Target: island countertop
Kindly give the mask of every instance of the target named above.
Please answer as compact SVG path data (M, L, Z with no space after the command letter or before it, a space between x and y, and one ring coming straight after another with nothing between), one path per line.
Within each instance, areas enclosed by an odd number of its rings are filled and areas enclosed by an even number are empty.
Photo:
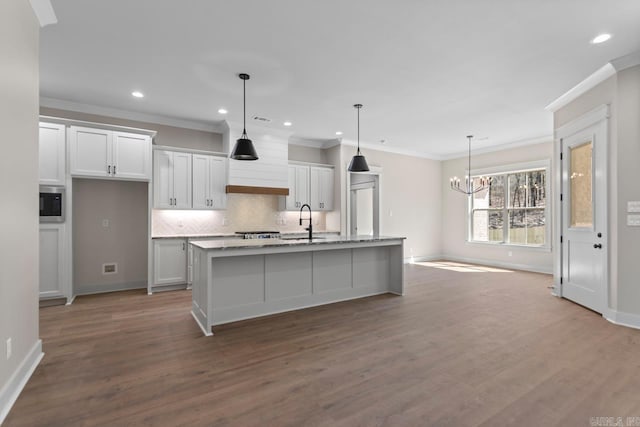
M208 250L242 249L244 248L251 249L273 247L304 246L334 244L342 244L376 242L381 242L395 240L403 240L407 238L403 237L381 236L360 235L356 236L332 236L314 237L311 241L307 238L292 238L270 239L229 239L192 241L192 245L201 249Z

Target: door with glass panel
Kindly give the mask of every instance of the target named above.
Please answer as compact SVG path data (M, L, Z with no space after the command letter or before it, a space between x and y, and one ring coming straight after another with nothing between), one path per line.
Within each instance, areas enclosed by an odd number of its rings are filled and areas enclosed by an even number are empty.
M562 280L562 296L602 314L606 306L606 294L607 290L605 270L607 255L604 233L606 232L606 134L604 126L596 125L562 139Z

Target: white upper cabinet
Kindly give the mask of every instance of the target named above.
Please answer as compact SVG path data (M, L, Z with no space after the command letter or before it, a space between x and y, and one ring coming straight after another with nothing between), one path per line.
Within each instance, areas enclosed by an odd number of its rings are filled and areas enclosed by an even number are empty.
M153 170L154 178L153 182L154 194L154 208L171 209L187 209L191 208L192 174L192 154L186 153L169 151L155 150L153 155L154 159L154 165Z
M226 195L225 191L226 179L226 158L217 156L197 154L193 154L192 178L193 209L224 209L226 206Z
M66 128L64 124L40 123L39 128L39 183L42 185L57 185L61 186L65 185L65 172L66 158L65 154L66 136L65 132Z
M334 169L327 167L318 167L312 166L310 169L310 197L312 209L316 211L329 211L333 210L333 205Z
M112 172L113 176L121 179L148 180L151 175L151 142L150 137L144 135L120 132L113 132L113 168Z
M296 211L300 209L302 205L309 202L309 167L307 166L290 164L288 167L288 175L289 195L284 197L284 202L281 198L280 210Z
M280 205L280 210L299 211L303 204L309 204L314 211L328 211L333 210L333 204L334 168L327 166L312 166L301 164L290 164L288 168L289 196L281 198Z
M82 127L70 126L70 172L72 176L149 181L150 175L151 140L149 136Z

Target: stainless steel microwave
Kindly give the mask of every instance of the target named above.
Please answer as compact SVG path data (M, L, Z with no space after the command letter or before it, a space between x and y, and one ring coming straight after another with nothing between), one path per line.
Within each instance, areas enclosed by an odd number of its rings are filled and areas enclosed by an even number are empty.
M40 223L62 223L65 219L65 189L62 187L50 187L40 186L39 198L40 218Z

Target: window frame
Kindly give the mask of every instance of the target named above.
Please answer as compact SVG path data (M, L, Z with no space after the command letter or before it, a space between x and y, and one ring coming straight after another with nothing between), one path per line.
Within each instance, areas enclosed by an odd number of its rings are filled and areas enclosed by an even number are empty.
M510 164L488 168L476 169L472 169L471 174L466 169L466 174L473 177L501 175L505 177L505 196L504 207L491 209L480 208L476 210L491 211L502 211L503 219L503 237L504 241L500 242L482 241L473 240L473 196L468 196L466 219L466 243L472 245L486 245L504 247L513 247L536 251L543 251L547 252L551 251L552 245L552 226L551 222L552 214L552 200L551 187L550 182L551 178L551 163L550 159L546 159L531 162ZM545 190L546 198L544 207L509 208L508 175L510 174L530 172L530 171L545 170ZM545 243L542 245L524 244L512 243L508 242L509 224L509 210L525 210L544 209L545 213Z

